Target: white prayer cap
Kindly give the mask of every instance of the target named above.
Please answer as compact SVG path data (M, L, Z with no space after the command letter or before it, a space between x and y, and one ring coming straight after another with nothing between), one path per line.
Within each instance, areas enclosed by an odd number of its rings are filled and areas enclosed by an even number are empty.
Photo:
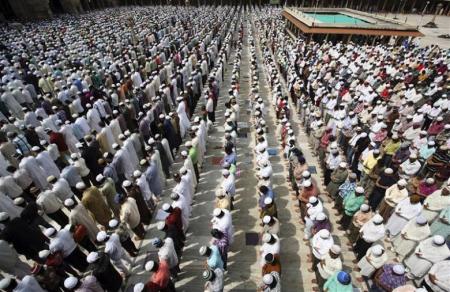
M64 281L64 287L67 289L71 289L75 288L78 283L78 279L75 277L71 276L67 278Z
M133 292L141 292L143 291L145 287L144 283L140 282L140 283L135 284L133 290Z
M333 253L338 255L339 254L341 253L341 247L339 245L333 244L335 245L332 245L330 249Z
M273 236L269 233L265 233L262 237L262 242L267 243L271 241L272 237Z
M312 174L307 170L306 170L302 172L302 176L304 177L308 177Z
M133 172L133 176L136 178L140 177L142 174L142 172L138 170L137 170Z
M201 246L199 250L199 254L202 256L206 255L206 253L208 249L208 247L206 246Z
M409 157L409 158L413 159L417 159L417 155L415 153L411 153Z
M0 289L5 289L9 287L11 283L11 277L7 276L1 280L0 281Z
M83 144L79 142L75 144L76 148L81 149L79 148L83 148Z
M181 97L180 95L177 99L177 101L182 101L183 99L182 95Z
M96 180L97 182L101 182L104 178L105 177L101 174L99 174L96 176Z
M132 181L127 180L123 181L122 186L122 187L126 188L130 187L132 183L130 182Z
M433 243L440 246L441 244L442 246L445 242L445 238L443 236L439 235L434 235L433 238Z
M192 147L192 142L191 141L187 141L185 144L186 147Z
M378 149L374 149L373 153L376 154L380 154L380 150Z
M184 166L180 168L179 172L180 174L184 174L188 171L187 170Z
M372 246L371 251L372 249L372 254L376 256L381 256L381 253L382 255L384 249L383 248L381 245L377 244L377 245Z
M117 219L113 219L109 221L108 225L110 228L114 228L118 226L119 222Z
M443 117L442 116L438 116L440 117L437 117L437 121L443 121Z
M36 152L40 150L41 149L37 146L34 146L30 149L34 152Z
M309 180L304 180L302 184L304 188L305 187L310 187L312 185L311 180L307 179Z
M45 228L44 235L48 237L49 237L53 236L56 232L57 231L53 228L51 227L46 229Z
M374 215L373 219L372 219L375 224L379 224L383 222L383 217L381 215L377 214L375 215Z
M76 183L76 186L75 186L77 190L83 190L87 187L86 186L84 182L80 182Z
M188 156L188 155L187 151L183 150L182 152L181 150L181 155L184 156Z
M393 169L391 168L386 168L384 171L384 173L389 174L393 174Z
M272 198L268 197L264 199L264 204L267 205L272 204L273 201Z
M107 235L105 231L100 231L99 233L98 231L96 238L98 242L102 242L105 241L106 237L107 239Z
M225 169L222 170L222 175L225 176L229 175L230 174L229 170Z
M401 179L396 183L400 186L406 186L407 184L406 180L405 179Z
M266 214L263 218L263 223L266 224L270 223L271 219L271 216L267 215Z
M125 140L126 138L127 137L123 134L119 134L118 138L121 140Z
M213 215L216 216L216 217L221 215L222 214L222 210L219 208L215 208L213 211Z
M170 208L170 205L168 203L164 203L162 206L162 210L167 212Z
M427 219L424 216L420 215L416 217L416 223L420 225L425 225L427 223Z
M360 208L361 211L365 212L369 211L370 208L369 205L365 204L362 204Z
M72 153L70 157L71 157L72 160L78 160L78 154L76 153Z
M160 230L160 231L164 229L166 225L164 221L161 221L157 223L157 229Z
M432 184L436 181L434 179L430 177L431 178L427 178L426 181L427 184Z
M0 212L0 222L3 222L7 220L8 218L9 220L9 214L5 212Z
M317 214L316 219L316 220L321 221L325 220L327 218L325 214L326 213L321 212Z
M435 141L431 140L430 142L429 140L427 144L430 146L434 146L435 145Z
M355 192L358 193L364 193L364 188L360 186L359 186L355 188Z
M72 200L74 199L69 198L64 201L64 205L67 207L70 207L74 205L76 203Z
M40 259L45 259L49 256L50 252L49 250L43 250L39 251L38 255Z
M99 256L97 252L92 252L88 254L87 258L87 262L91 264L92 263L96 262L99 258Z
M117 143L113 143L112 146L113 149L116 150L120 148L120 145Z
M398 275L403 275L405 273L405 269L403 265L401 264L397 264L393 266L393 272Z
M273 276L269 273L267 275L266 273L263 277L263 283L266 285L270 285L272 284L274 280Z
M346 162L342 162L338 165L342 168L346 168L347 167L347 163Z
M320 232L320 236L322 239L326 239L330 237L330 235L331 235L329 231L325 229L322 229Z
M24 199L22 197L18 197L13 200L15 201L13 201L16 206L19 205L23 204L24 203Z
M318 201L317 197L313 196L311 197L310 197L308 201L309 201L309 203L313 204L317 202Z
M151 137L148 141L149 146L150 145L153 145L155 142L156 141L152 138Z

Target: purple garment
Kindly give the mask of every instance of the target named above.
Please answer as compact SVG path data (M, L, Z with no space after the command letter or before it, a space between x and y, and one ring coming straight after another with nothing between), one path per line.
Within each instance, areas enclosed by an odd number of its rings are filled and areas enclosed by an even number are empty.
M405 161L409 158L410 154L410 152L409 148L404 149L400 148L395 153L393 157L393 159L399 160L400 162L401 163Z
M220 239L214 239L213 244L216 245L219 251L224 262L228 261L227 260L227 255L229 247L229 241L228 236L226 233L222 233L222 238Z
M321 221L317 221L317 220L313 222L312 232L313 230L314 234L323 229L325 229L329 231L331 231L331 225L328 219Z
M231 165L233 164L234 166L236 163L236 155L233 151L231 154L225 154L223 159L224 163L227 163Z
M388 287L391 291L398 287L402 286L406 284L406 279L405 275L398 275L393 272L393 267L397 264L386 264L382 267L383 271L379 278L379 282L385 287Z

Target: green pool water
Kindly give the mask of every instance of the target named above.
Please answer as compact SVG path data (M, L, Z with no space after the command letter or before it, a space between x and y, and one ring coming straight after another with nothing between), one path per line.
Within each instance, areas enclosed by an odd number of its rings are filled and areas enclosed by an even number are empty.
M303 13L306 15L310 17L315 19L320 22L325 23L334 24L332 23L341 24L363 24L367 23L366 21L343 14L337 13Z

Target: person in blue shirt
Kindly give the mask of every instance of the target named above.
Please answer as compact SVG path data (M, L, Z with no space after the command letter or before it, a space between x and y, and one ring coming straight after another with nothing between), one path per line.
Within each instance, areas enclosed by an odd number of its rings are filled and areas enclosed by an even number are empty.
M224 264L219 250L216 245L214 245L208 246L202 246L199 250L200 255L203 256L207 257L207 261L206 262L208 266L211 270L214 270L218 268L223 269Z

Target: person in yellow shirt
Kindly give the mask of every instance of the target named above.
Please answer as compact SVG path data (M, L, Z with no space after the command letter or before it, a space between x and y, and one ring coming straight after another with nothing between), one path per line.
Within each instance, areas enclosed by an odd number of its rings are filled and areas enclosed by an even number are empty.
M369 176L377 164L379 159L381 159L380 151L379 149L375 149L372 151L373 152L368 154L366 158L363 162L363 169L361 181L361 184L365 184L367 180L371 179L370 178Z
M383 155L383 163L387 168L390 165L392 158L396 151L400 148L401 142L397 134L393 134L391 138L384 141L382 145Z

